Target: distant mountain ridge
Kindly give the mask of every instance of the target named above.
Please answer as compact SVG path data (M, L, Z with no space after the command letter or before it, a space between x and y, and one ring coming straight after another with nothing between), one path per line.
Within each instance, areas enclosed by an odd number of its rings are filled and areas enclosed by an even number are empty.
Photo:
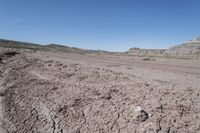
M70 47L68 46L55 44L41 45L33 43L17 41L2 39L0 39L0 47L14 49L23 50L40 51L50 51L55 52L53 51L66 52L83 53L113 53L111 52L100 50L91 50L78 48L74 47Z
M138 56L175 56L196 57L200 57L200 36L194 39L183 43L184 44L174 46L168 49L146 49L134 48L136 47L131 48L126 52L112 52L100 50L90 50L73 47L66 46L62 45L54 44L45 45L41 45L33 43L16 41L3 39L0 39L0 47L8 48L13 49L27 50L36 51L50 51L54 52L55 51L66 52L83 53L103 53L101 54L108 53L129 55Z

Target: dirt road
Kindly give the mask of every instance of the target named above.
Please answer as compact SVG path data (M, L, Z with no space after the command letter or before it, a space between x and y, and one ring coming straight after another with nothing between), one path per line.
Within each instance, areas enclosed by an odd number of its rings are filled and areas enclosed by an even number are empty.
M10 133L16 132L17 133L77 133L116 133L172 133L176 132L187 133L200 133L200 60L188 60L156 58L156 61L143 61L142 58L114 55L79 54L71 53L61 53L37 52L35 53L23 53L4 59L0 66L0 76L1 80L0 84L1 98L2 105L0 109L1 130Z

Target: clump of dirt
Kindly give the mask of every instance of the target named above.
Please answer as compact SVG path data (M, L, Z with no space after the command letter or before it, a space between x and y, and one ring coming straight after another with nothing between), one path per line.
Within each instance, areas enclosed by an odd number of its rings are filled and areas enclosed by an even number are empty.
M1 62L6 59L16 55L19 54L18 52L14 51L8 51L0 53L0 62Z
M142 59L144 61L155 61L157 59L147 57Z
M3 54L8 57L11 57L17 55L15 54L20 54L18 52L14 51L6 51L8 52L4 52Z
M55 58L47 58L47 53L40 53L32 54L24 53L22 54L10 54L15 56L6 59L6 63L0 65L0 97L2 97L2 108L1 112L3 117L1 126L8 132L13 132L20 133L24 132L43 133L85 133L89 132L106 133L124 133L131 132L140 133L155 132L159 133L190 132L197 132L200 130L199 121L200 114L199 97L199 90L195 88L179 87L173 84L166 82L160 82L155 80L147 81L140 77L117 71L111 70L105 67L91 66L93 59L88 66L80 62L87 57L75 58L74 56L73 60L62 61L60 55ZM70 58L67 54L64 59ZM132 108L137 107L136 110Z

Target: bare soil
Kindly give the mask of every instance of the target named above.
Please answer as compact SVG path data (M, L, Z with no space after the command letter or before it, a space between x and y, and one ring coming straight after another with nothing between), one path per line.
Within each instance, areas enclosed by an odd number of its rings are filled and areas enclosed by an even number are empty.
M194 60L169 59L161 58L156 58L152 60L143 60L143 58L126 56L112 55L83 54L67 53L39 52L23 52L8 57L1 52L2 58L0 65L0 133L200 133L200 60Z

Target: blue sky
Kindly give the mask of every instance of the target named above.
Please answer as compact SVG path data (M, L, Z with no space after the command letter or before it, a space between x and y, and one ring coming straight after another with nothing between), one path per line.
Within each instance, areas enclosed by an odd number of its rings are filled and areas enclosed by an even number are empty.
M0 0L0 38L31 42L43 44L55 43L58 44L65 44L71 46L90 49L98 49L114 51L125 51L132 47L149 48L167 48L173 45L182 43L183 42L194 38L200 35L200 0Z

